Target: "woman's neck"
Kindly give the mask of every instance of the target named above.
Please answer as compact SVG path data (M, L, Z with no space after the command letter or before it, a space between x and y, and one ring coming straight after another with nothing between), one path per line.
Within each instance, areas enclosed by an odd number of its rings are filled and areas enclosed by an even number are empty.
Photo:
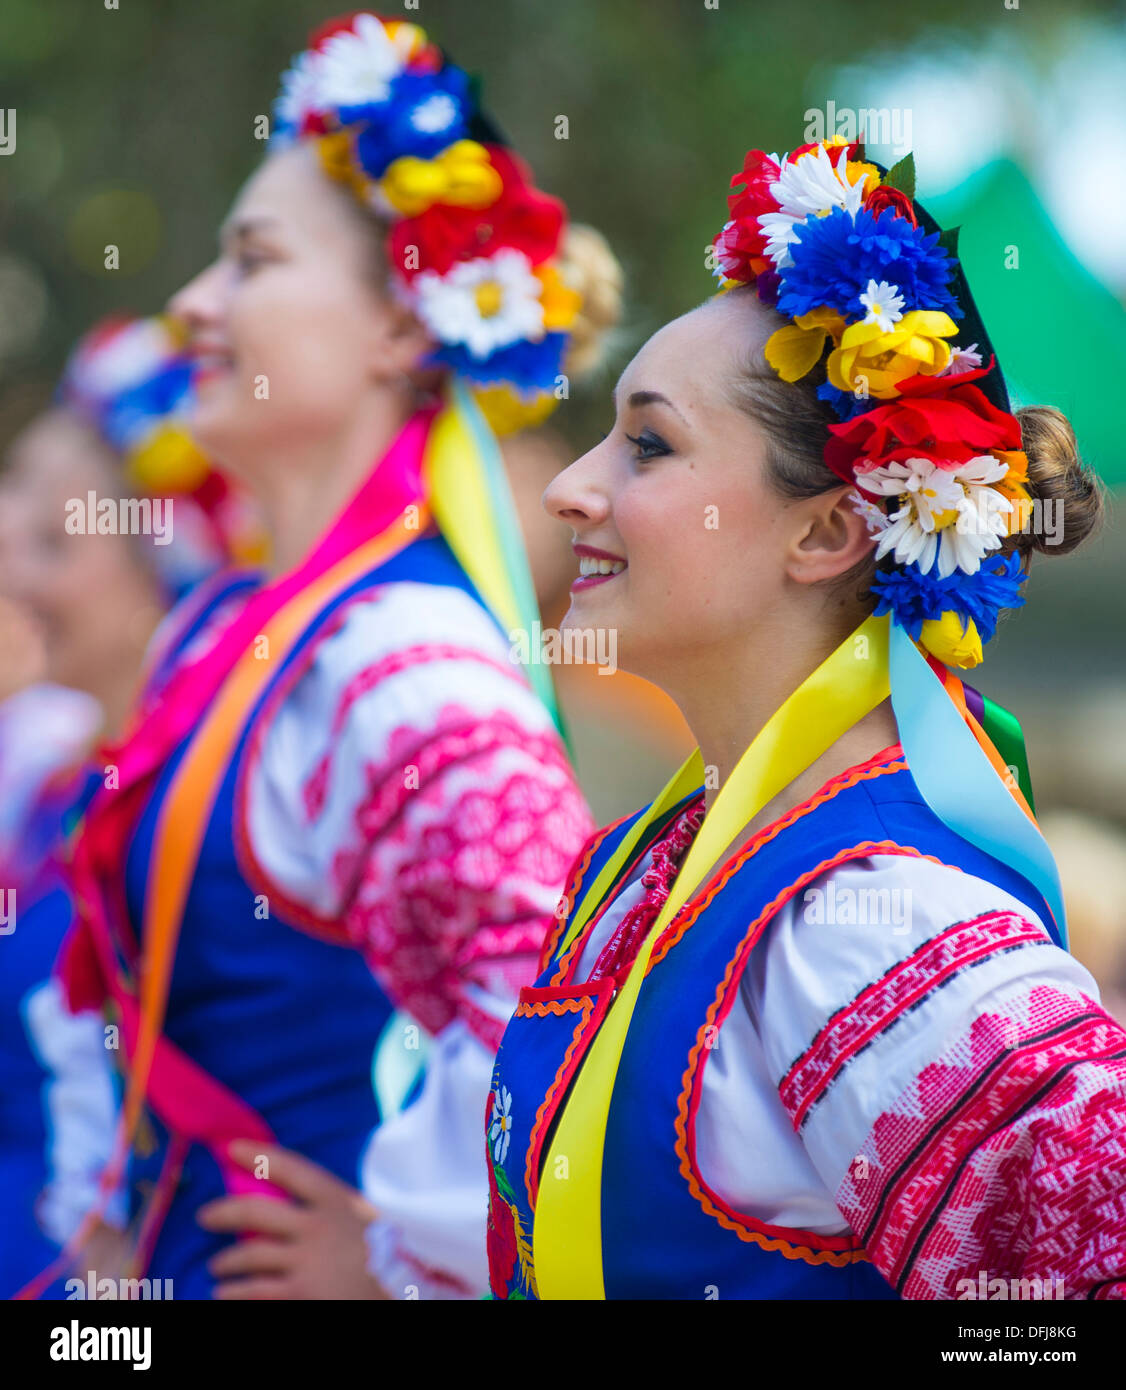
M709 810L745 751L783 703L859 623L859 615L854 622L847 619L831 630L785 621L760 626L753 643L740 653L692 654L691 681L670 692L697 739L708 775L704 797ZM898 735L889 700L885 700L831 745L749 823L752 832L808 797L831 777L896 742Z
M298 566L351 500L410 418L411 404L405 400L391 405L381 402L376 410L361 411L335 434L305 441L290 441L269 458L270 471L258 493L271 539L270 578L283 574Z

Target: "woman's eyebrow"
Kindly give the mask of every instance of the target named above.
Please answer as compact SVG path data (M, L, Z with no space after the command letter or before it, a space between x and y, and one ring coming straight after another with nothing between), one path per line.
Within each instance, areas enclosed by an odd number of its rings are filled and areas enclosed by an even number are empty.
M219 235L220 243L225 245L239 241L258 230L269 227L276 224L277 219L264 215L241 217L236 220L222 224Z
M631 391L626 402L627 406L666 406L688 424L688 422L669 398L658 391ZM617 385L610 394L610 403L616 408Z

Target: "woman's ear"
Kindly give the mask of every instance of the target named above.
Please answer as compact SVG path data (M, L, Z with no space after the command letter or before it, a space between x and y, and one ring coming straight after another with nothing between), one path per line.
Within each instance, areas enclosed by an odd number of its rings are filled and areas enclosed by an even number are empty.
M370 367L375 379L399 381L414 374L434 346L433 341L425 327L410 308L388 298L378 319L372 345Z
M802 522L787 553L786 575L797 583L814 583L832 580L847 572L870 552L874 543L865 520L852 506L857 494L851 484L802 500L796 510Z

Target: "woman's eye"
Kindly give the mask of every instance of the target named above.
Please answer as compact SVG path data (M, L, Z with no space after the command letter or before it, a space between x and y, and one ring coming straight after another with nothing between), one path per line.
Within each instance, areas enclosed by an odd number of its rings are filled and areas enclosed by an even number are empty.
M661 438L650 430L646 429L638 436L626 435L627 439L637 447L636 457L640 462L670 454L671 449Z
M252 250L240 250L236 256L236 264L240 274L249 274L267 262L268 257L261 252Z

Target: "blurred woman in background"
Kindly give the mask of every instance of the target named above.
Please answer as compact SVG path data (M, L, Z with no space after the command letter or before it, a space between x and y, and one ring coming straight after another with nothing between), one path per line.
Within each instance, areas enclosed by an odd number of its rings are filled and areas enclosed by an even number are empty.
M4 1080L0 1127L0 1195L6 1232L0 1259L0 1291L8 1297L50 1264L95 1199L100 1171L110 1156L116 1087L100 1013L69 1015L50 969L75 912L62 845L105 770L90 763L94 741L117 737L139 681L145 649L164 610L238 553L252 553L252 521L230 488L208 466L183 431L191 370L165 321L117 318L100 325L79 344L64 373L56 403L25 426L8 448L0 489L0 574L15 620L6 627L6 639L27 662L27 684L0 704L0 800L3 806L0 876L11 910L0 944L0 1038ZM132 534L118 526L121 504L148 508L149 534ZM115 1223L124 1219L119 1197L109 1212ZM154 504L161 536L151 529Z
M221 231L219 258L171 302L189 334L198 398L192 427L202 446L255 493L270 531L270 569L259 586L235 585L161 653L163 670L112 758L119 781L94 797L75 853L85 915L66 952L65 973L74 1002L114 1000L130 1062L123 1125L137 1238L134 1267L173 1282L176 1298L209 1296L216 1278L235 1275L241 1296L284 1296L273 1234L289 1215L286 1165L269 1162L276 1143L352 1185L370 1131L381 1176L381 1251L372 1296L481 1291L486 1175L477 1135L495 1043L552 917L562 878L590 823L552 717L554 698L546 667L513 665L507 633L532 630L535 597L486 411L509 427L540 420L562 390L562 359L579 300L556 266L565 217L481 115L466 79L415 26L360 13L324 27L284 80L274 149L240 194ZM371 1054L398 1007L434 1038L418 1103L385 1122L371 1089ZM203 1206L231 1192L232 1224L209 1229ZM393 1044L417 1049L419 1028L409 1024ZM414 1124L409 1143L395 1143L396 1126Z

